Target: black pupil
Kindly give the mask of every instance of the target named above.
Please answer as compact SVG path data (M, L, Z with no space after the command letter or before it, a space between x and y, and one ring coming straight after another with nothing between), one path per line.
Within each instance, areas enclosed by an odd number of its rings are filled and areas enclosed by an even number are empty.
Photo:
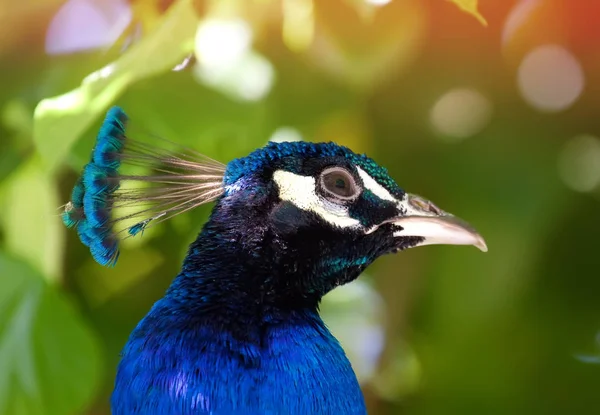
M325 174L323 178L323 183L326 190L335 195L341 197L352 197L355 191L352 185L351 180L344 172L334 171Z

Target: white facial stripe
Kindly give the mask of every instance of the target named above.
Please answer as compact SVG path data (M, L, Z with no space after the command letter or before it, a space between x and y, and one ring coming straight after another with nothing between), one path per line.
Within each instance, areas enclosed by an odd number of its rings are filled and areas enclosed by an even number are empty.
M357 170L361 178L366 189L370 190L374 194L381 199L393 202L396 202L396 200L389 192L389 191L382 186L374 179L367 173L364 170L357 166Z
M349 216L348 209L334 203L330 202L316 194L316 182L313 177L299 175L283 170L278 170L273 173L273 178L279 189L279 196L281 200L290 202L300 209L313 212L329 223L336 226L344 228L351 228L361 226L359 221Z

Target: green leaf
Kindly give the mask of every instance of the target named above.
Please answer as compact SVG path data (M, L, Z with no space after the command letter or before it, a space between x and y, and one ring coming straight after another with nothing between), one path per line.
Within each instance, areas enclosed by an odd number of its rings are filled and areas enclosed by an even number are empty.
M469 14L475 17L482 25L487 26L487 22L483 16L478 12L478 0L448 0L450 1L458 6L462 10Z
M74 143L92 124L124 91L133 82L170 70L188 54L193 51L193 43L198 20L191 0L179 0L171 6L158 27L141 41L133 46L114 62L87 76L79 88L59 96L43 100L37 106L34 116L34 140L49 169L55 168L65 157Z
M36 156L21 165L18 170L8 177L2 190L3 196L1 207L0 223L4 229L5 239L5 249L16 256L25 259L41 273L47 280L57 280L62 274L62 255L64 247L64 229L61 223L58 208L60 204L57 187L52 177L42 167L42 163Z
M0 253L0 369L0 414L21 415L69 415L82 411L95 395L101 373L100 354L93 334L77 314L72 305L27 264L11 259Z

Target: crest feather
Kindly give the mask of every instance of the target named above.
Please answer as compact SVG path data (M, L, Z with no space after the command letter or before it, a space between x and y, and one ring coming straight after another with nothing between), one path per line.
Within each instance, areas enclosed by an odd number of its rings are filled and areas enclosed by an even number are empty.
M199 153L154 136L161 145L157 146L133 139L127 134L128 116L118 107L113 107L108 112L98 134L90 162L84 166L81 176L74 187L70 201L66 204L62 216L63 222L68 228L76 227L81 242L89 247L94 259L102 265L114 266L119 256L119 240L142 233L147 228L220 197L223 193L223 178L226 166Z

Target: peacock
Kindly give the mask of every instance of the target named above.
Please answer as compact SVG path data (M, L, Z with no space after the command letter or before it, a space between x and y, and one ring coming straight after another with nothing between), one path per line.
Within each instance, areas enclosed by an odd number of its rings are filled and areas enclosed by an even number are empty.
M168 289L133 330L122 352L111 400L112 415L185 415L366 414L365 402L355 374L343 350L319 316L319 303L326 292L356 279L379 256L427 244L473 245L486 252L485 240L470 226L422 197L405 192L376 161L335 143L273 142L225 165L197 152L155 136L150 144L130 132L128 116L118 107L110 108L97 136L89 163L85 165L62 215L65 226L73 228L99 264L113 267L118 260L120 241L143 234L148 228L206 203L215 202L209 218L188 251L180 271Z

